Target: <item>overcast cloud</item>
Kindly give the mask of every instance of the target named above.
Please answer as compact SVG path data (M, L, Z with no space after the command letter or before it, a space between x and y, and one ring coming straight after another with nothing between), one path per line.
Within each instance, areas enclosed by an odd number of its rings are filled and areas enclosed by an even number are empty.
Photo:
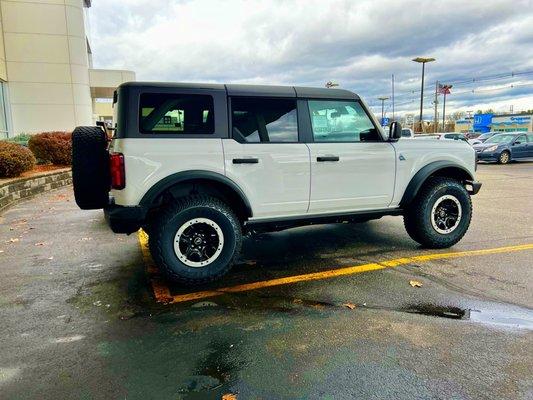
M378 111L377 95L391 95L391 74L395 74L397 111L418 113L421 67L409 60L417 56L434 56L438 61L427 65L426 87L434 91L435 80L456 83L447 101L449 111L492 108L503 111L533 108L533 0L437 1L359 0L249 1L95 0L90 11L94 68L114 68L135 70L138 80L201 82L286 84L320 86L331 79L344 88L357 91ZM460 85L459 80L528 71L532 73ZM425 115L432 115L432 92L427 92Z

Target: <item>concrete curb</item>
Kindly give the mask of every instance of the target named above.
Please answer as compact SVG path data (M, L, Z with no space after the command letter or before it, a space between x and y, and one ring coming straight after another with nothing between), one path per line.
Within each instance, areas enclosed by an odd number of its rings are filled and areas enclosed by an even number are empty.
M60 169L62 170L46 172L35 176L19 178L0 183L0 212L5 211L8 207L22 200L30 198L38 194L72 184L72 173L70 169Z

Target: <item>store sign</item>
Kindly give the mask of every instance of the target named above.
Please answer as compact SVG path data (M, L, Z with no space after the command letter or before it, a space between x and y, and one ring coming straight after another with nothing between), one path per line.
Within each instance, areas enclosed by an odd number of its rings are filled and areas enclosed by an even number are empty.
M510 117L510 119L512 122L520 124L521 123L528 123L531 119L531 117L529 116L520 117L512 116L514 117Z

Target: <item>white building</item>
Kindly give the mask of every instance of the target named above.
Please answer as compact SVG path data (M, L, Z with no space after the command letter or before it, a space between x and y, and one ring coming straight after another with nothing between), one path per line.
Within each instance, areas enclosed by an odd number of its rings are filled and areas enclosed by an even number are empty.
M70 130L79 125L92 125L97 120L111 118L111 103L99 99L111 98L114 89L122 82L135 80L135 74L130 71L92 69L92 62L87 13L91 0L0 0L0 137L12 136L22 133L31 133L55 130Z

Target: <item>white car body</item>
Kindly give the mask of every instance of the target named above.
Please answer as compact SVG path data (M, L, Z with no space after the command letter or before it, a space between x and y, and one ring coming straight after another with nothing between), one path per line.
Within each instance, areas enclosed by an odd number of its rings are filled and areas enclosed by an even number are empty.
M209 171L228 177L240 187L249 200L253 214L251 221L268 218L336 213L382 209L398 207L407 186L415 174L428 164L438 161L446 161L462 167L474 177L475 173L475 155L473 149L462 141L450 140L424 140L371 143L239 143L233 139L186 139L143 140L127 139L113 139L111 151L125 154L126 188L110 191L116 205L135 207L153 186L164 179L177 173L195 170ZM331 154L339 155L339 163L317 163L316 156ZM236 157L243 158L256 157L260 160L258 164L233 164L231 160Z
M116 126L113 138L109 144L107 133L98 127L77 127L72 134L74 195L81 209L103 209L108 223L115 233L132 233L142 228L148 233L151 253L157 266L169 279L185 284L208 283L221 277L228 271L240 251L244 234L272 231L309 224L362 222L388 215L402 215L407 233L414 241L431 248L445 248L457 243L467 231L472 213L470 194L476 194L482 185L475 181L476 158L473 148L461 140L402 140L401 126L394 121L386 133L361 98L346 90L293 87L204 84L136 83L121 84L114 97Z

